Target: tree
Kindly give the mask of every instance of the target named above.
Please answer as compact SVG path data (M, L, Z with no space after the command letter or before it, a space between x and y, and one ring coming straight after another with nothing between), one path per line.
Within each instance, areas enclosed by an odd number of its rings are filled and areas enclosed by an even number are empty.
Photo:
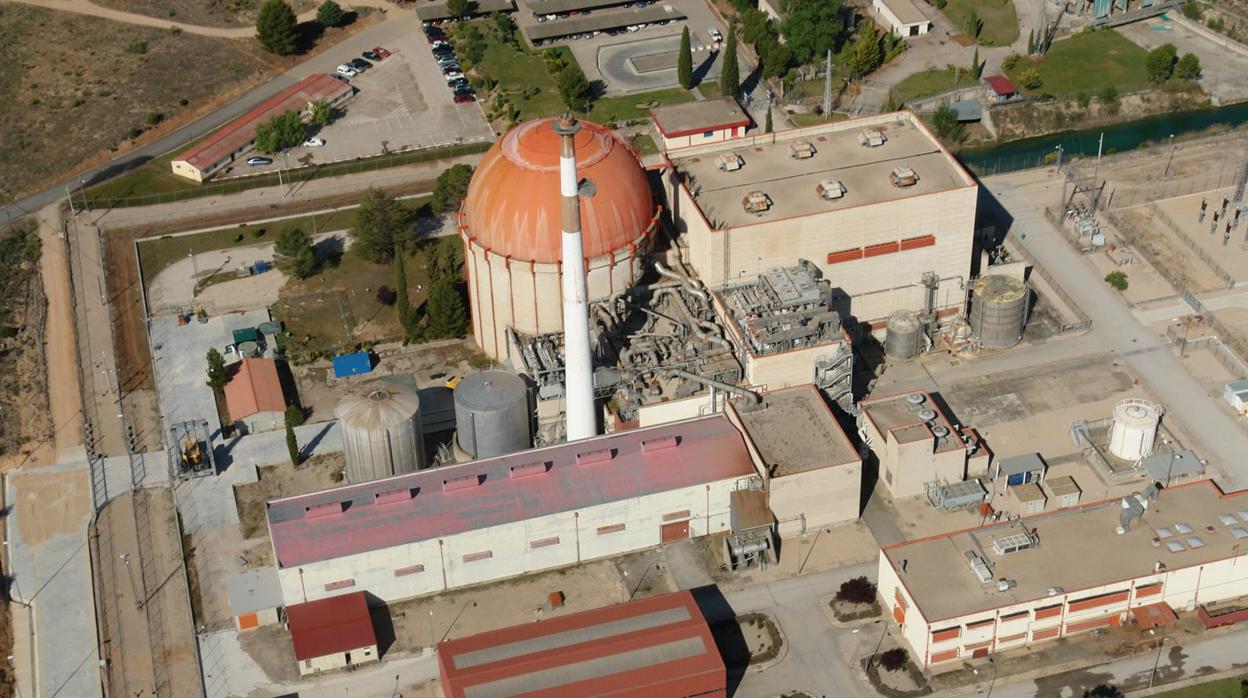
M1039 72L1035 67L1028 67L1019 74L1019 79L1023 87L1032 90L1038 89L1043 86L1043 78Z
M973 79L979 79L982 73L983 65L981 64L977 46L974 52L972 62L970 69L969 74Z
M456 284L447 278L435 282L430 290L427 303L427 335L432 338L460 337L466 331L468 316L463 297Z
M406 323L410 320L412 314L411 310L405 266L406 246L401 244L396 248L394 268L396 288L395 292L396 298L396 309L400 323L406 327Z
M908 653L903 648L894 648L884 652L879 655L879 663L881 667L888 671L898 671L904 668L908 659Z
M1203 15L1203 11L1199 4L1196 0L1188 0L1181 7L1184 16L1188 19L1199 21Z
M972 6L966 18L964 28L965 32L970 36L977 39L982 28L982 24L977 9Z
M592 102L593 94L591 86L578 64L572 62L564 65L559 69L555 76L556 85L565 104L569 109L579 112L587 112Z
M255 142L255 149L270 155L300 144L304 139L307 133L307 128L297 112L288 110L258 125L256 129Z
M1125 291L1129 285L1126 273L1119 271L1113 271L1106 275L1105 280L1112 287L1119 291Z
M375 189L369 189L356 212L354 225L350 232L353 242L351 249L364 260L380 263L388 262L392 259L398 242L405 242L404 237L406 232L407 212L399 201L385 192Z
M851 48L848 59L848 65L853 77L860 78L868 74L877 68L882 60L882 53L878 36L874 27L871 23L864 23L857 38Z
M440 244L436 246L429 265L430 277L432 281L448 280L457 284L462 280L463 260L463 247L459 244Z
M1034 54L1036 50L1035 31L1033 28L1029 33L1027 54L1030 55Z
M325 2L318 7L316 17L318 23L327 28L340 26L344 20L345 14L342 8L333 0L325 0Z
M502 39L509 40L513 37L516 27L514 20L508 15L501 12L493 12L491 18Z
M292 420L292 410L298 411L298 419L302 422L302 411L295 406L287 407L285 414L285 435L289 458L293 466L297 466L301 464L302 459L296 435L294 431L295 424Z
M259 11L256 22L256 38L266 50L281 55L288 55L295 52L298 40L297 17L288 3L283 0L265 0Z
M687 90L693 88L693 69L690 34L687 24L682 31L678 55L678 80L681 87Z
M446 212L455 210L466 195L474 170L473 166L461 163L452 166L441 173L438 177L434 188L430 205L434 214L441 215Z
M725 96L736 96L740 89L739 66L737 56L737 43L735 25L730 27L722 59L723 63L720 78L721 93Z
M228 372L224 362L224 359L220 352L215 347L209 349L206 354L207 368L207 385L213 390L214 394L220 395L228 381Z
M1156 83L1164 82L1173 75L1177 58L1177 49L1173 44L1167 43L1154 49L1147 54L1145 61L1145 69L1150 81Z
M1183 55L1179 60L1175 69L1175 73L1180 79L1187 80L1195 80L1201 76L1202 70L1199 58L1194 54L1189 52Z
M462 16L468 13L470 9L470 4L469 0L448 0L447 5L447 11L452 15L457 17Z
M771 106L769 105L766 112L765 123L765 133L773 133L773 119Z
M965 138L965 130L963 124L959 122L956 110L947 104L943 104L931 115L931 122L941 139L950 144L958 144Z
M844 0L787 0L782 3L781 13L784 17L780 27L785 39L785 44L798 64L805 64L824 55L829 49L838 53L845 39Z
M841 584L835 598L839 601L857 604L870 604L876 600L876 586L864 575L847 580Z
M322 100L315 100L310 103L310 122L318 127L326 125L332 120L333 114L333 109L329 102Z
M278 269L289 276L300 279L305 279L317 272L317 260L312 239L302 228L296 226L281 230L277 235L274 246L274 263Z

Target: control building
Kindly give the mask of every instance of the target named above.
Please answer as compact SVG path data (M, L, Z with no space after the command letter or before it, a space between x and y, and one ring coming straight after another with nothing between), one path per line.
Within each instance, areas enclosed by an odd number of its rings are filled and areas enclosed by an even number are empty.
M1143 629L1175 621L1175 611L1195 611L1204 605L1248 594L1248 561L1240 565L1248 535L1248 492L1225 494L1211 481L1204 480L1159 490L1154 486L1127 497L898 544L884 548L879 557L878 592L919 665L935 670L960 668L965 660L1134 621Z
M962 309L971 265L978 185L934 135L911 112L898 112L776 133L752 135L667 151L664 190L685 256L703 282L712 287L804 259L817 265L836 293L836 311L881 328L889 313L905 309L950 316Z
M858 420L860 438L877 458L880 478L892 496L898 499L923 495L929 484L958 482L984 474L988 468L991 455L976 431L953 423L930 394L923 391L868 398L860 402L861 411Z

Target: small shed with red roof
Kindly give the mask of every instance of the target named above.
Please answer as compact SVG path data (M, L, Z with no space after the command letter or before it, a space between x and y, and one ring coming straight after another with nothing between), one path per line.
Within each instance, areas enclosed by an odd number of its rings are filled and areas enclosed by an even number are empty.
M986 87L989 98L996 102L1004 102L1018 95L1020 90L1006 77L1002 75L993 75L982 78Z
M239 362L224 390L225 399L230 418L236 425L247 433L271 430L283 426L286 403L276 363L273 359L261 358L248 358Z
M364 592L361 591L286 607L287 626L290 632L295 656L301 676L377 661L379 657L376 635Z

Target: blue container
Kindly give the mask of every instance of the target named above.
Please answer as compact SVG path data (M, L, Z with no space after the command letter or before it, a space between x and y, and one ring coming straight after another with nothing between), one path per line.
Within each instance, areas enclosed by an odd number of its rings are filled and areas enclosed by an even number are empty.
M370 354L366 352L359 352L350 354L334 357L332 363L335 378L340 378L369 373L372 369L372 363Z
M261 260L254 262L253 269L253 274L259 274L264 273L271 269L271 266L269 262Z

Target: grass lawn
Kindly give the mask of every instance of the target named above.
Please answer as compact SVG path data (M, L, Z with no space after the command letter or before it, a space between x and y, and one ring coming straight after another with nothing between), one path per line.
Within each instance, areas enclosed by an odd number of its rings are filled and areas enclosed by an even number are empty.
M694 86L702 95L706 99L714 99L722 96L722 90L717 80L705 80Z
M1242 677L1213 681L1157 694L1157 698L1239 698L1243 695L1241 686L1248 682L1248 678Z
M982 27L977 39L980 44L986 46L1006 46L1014 42L1019 37L1019 23L1013 0L948 0L948 4L942 11L952 24L961 31L966 32L966 21L972 9L977 11Z
M1107 85L1113 84L1120 94L1142 89L1149 84L1144 65L1147 51L1113 30L1078 33L1067 39L1054 42L1046 55L1037 59L1023 58L1006 74L1028 95L1051 93L1056 96L1069 96L1084 92L1094 95ZM1035 66L1044 82L1038 89L1028 89L1023 86L1018 76L1028 68Z
M933 69L913 74L905 78L895 86L894 92L898 99L904 102L936 94L959 87L974 85L977 81L965 70L952 69L947 68Z
M637 150L639 154L643 155L654 154L658 152L658 147L651 135L640 133L635 135L631 139L631 143Z
M653 106L685 103L693 101L692 94L682 88L673 88L617 97L600 98L593 102L588 118L593 121L602 124L648 118L648 109Z
M521 121L559 113L563 107L555 82L547 70L545 62L540 55L525 48L519 49L512 45L500 43L483 21L481 25L487 47L481 62L474 66L473 71L479 75L488 76L498 81L499 87L494 91L510 96L512 102L520 111ZM535 87L540 91L527 97L523 96L525 89ZM493 96L486 98L487 104L493 105Z
M845 114L834 112L828 115L821 115L810 112L790 114L786 116L797 127L806 127L821 124L846 120L849 117Z

